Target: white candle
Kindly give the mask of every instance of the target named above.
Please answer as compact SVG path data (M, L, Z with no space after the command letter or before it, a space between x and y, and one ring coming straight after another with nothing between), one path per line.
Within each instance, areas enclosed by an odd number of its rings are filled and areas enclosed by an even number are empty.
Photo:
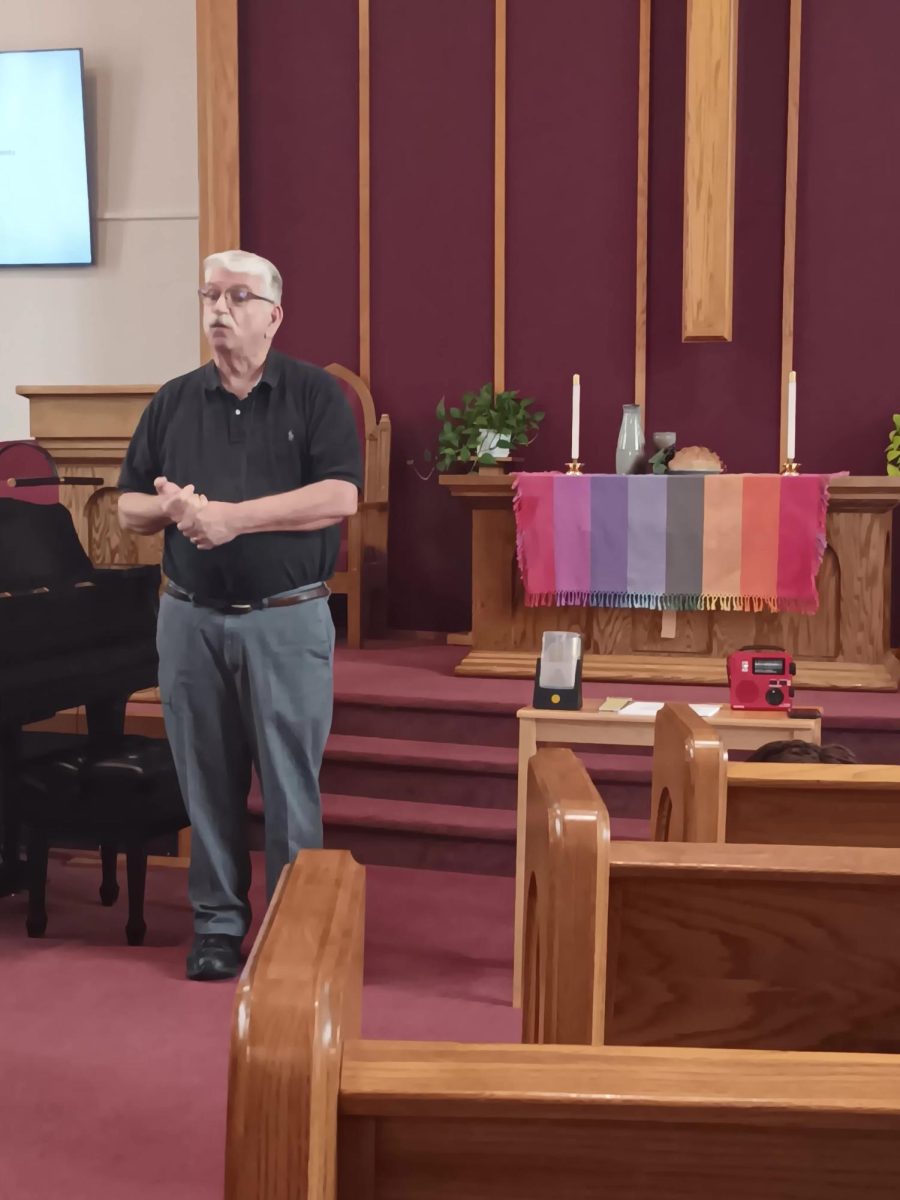
M795 460L796 411L796 373L793 369L789 374L787 402L786 454L789 460Z
M573 462L578 462L580 435L580 375L576 373L573 377L572 398L572 421L571 444L571 457Z

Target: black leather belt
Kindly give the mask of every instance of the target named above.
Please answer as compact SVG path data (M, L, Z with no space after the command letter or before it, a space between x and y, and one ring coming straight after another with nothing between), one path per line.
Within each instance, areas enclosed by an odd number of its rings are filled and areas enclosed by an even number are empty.
M249 612L272 608L292 606L312 600L328 597L331 590L324 584L291 595L270 597L247 603L235 603L204 598L192 595L169 581L165 587L166 594L176 599L188 602L200 607L209 608L226 615L242 615Z

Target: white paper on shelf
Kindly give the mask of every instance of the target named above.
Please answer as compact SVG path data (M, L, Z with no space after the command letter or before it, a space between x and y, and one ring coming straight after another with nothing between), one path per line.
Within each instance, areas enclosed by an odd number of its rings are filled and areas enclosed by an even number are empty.
M655 716L662 708L664 702L633 701L618 711L620 716ZM696 714L705 718L710 718L716 715L720 709L722 705L698 703L690 705Z

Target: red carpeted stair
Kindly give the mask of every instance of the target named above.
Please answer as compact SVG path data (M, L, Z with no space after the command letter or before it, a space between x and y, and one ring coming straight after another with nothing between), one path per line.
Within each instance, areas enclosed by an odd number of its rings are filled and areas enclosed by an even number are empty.
M361 862L509 875L514 871L518 723L515 710L530 703L532 686L528 680L472 679L452 674L463 651L440 645L394 645L357 651L339 650L336 661L334 722L321 775L327 846L349 848ZM900 729L900 698L895 694L804 693L804 700L826 706L824 739L845 742L867 761L896 761L897 734ZM648 752L612 747L609 751L576 747L613 816L613 837L634 839L648 836L651 764ZM589 699L610 695L691 701L728 701L725 688L666 685L589 683L584 690ZM260 796L254 790L250 810L260 815ZM254 843L261 846L261 830L255 830Z

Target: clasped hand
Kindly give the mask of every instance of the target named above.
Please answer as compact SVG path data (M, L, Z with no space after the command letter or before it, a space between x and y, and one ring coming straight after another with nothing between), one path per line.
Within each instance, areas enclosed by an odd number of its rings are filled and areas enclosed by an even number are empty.
M163 514L199 549L210 549L233 540L237 533L234 523L235 504L225 502L209 501L206 496L196 493L194 485L179 486L164 477L159 477L153 483L161 499Z

